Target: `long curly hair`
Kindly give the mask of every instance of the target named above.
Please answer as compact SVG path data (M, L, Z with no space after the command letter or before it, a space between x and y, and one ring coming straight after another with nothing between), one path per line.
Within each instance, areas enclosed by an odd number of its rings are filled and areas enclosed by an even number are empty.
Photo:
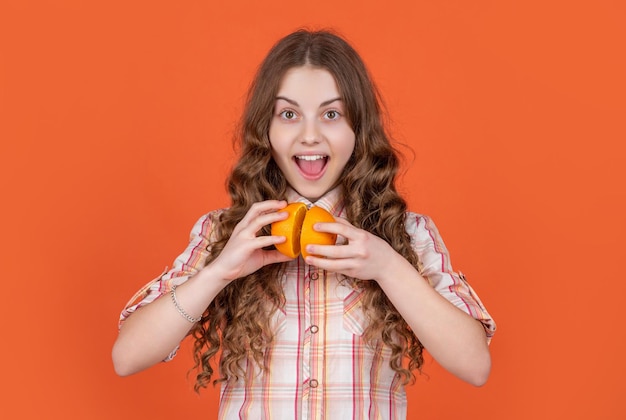
M419 270L420 264L405 228L406 203L396 190L395 183L400 164L398 154L391 144L383 122L382 100L360 56L345 40L332 32L299 30L281 39L270 51L260 66L250 88L237 137L240 156L226 183L233 204L215 219L215 237L207 264L217 257L224 247L238 222L242 219L253 203L270 199L284 199L288 185L285 178L272 158L268 134L276 96L283 76L291 68L308 65L327 70L334 76L356 139L354 152L346 165L340 178L347 217L352 224L382 238ZM273 264L232 282L219 293L209 306L202 319L193 329L195 367L197 371L195 390L205 387L214 377L214 383L245 378L246 362L255 362L261 369L269 369L264 364L264 350L272 341L272 315L285 301L281 283L283 264ZM364 335L368 343L379 339L392 350L390 365L407 383L414 378L414 371L421 368L423 361L421 343L375 281L354 280L363 290L363 307L369 319ZM215 378L211 362L221 349L219 377ZM259 234L270 234L268 227Z

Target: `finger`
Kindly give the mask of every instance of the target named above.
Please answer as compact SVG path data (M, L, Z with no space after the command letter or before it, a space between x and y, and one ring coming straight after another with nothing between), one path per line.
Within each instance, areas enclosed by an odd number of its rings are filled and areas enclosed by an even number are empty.
M342 234L346 232L350 227L334 222L316 222L313 226L314 231L319 232L331 233L336 234Z
M335 234L346 239L346 240L351 241L357 238L358 233L360 230L350 224L346 221L347 222L318 222L313 225L313 229L318 232L324 232L328 233Z
M260 249L274 245L282 243L286 241L286 236L273 236L269 235L267 236L259 236L253 239L254 243L253 247L256 249Z
M265 200L267 201L257 202L252 204L252 205L242 220L249 221L254 220L263 214L272 213L283 208L287 205L286 201L282 200Z
M286 262L290 261L294 259L290 257L283 254L278 251L272 250L268 250L270 251L264 251L264 256L263 265Z
M348 220L342 217L336 217L335 219L337 223L339 223L348 226L354 227Z
M255 231L258 230L264 226L269 225L278 221L285 220L290 216L287 212L279 211L263 214L254 219L250 226L256 227Z
M310 244L306 246L306 251L308 254L332 259L341 259L350 258L354 257L354 250L348 245L320 245Z
M319 257L310 255L306 257L305 262L310 265L317 267L319 269L326 270L332 272L347 274L353 268L353 264L350 260L342 259L334 259Z
M248 211L242 220L238 224L239 230L248 229L254 236L263 227L270 224L287 218L288 214L286 212L276 211L284 208L285 201L273 201L271 202L255 203Z

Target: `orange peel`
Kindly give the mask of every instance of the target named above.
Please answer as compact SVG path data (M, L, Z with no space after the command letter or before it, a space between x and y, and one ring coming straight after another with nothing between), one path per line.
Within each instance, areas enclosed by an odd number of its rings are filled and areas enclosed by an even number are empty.
M284 220L276 222L271 225L271 234L275 236L286 236L286 241L280 244L275 245L276 249L283 254L291 258L296 258L300 253L304 259L309 255L306 251L306 246L310 244L323 245L334 245L336 241L337 235L325 232L318 232L313 229L314 224L320 222L334 222L335 220L331 213L320 207L315 206L308 210L305 204L301 203L291 203L281 210L289 214L288 218Z

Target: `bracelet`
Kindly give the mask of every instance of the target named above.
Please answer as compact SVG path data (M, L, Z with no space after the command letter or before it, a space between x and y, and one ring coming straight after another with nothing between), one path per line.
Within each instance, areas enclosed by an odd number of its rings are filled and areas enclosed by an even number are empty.
M179 305L176 295L175 290L177 286L178 285L174 285L171 290L171 295L172 301L178 311L185 319L191 323L196 323L200 321L201 321L202 317L194 318L185 312L183 308Z

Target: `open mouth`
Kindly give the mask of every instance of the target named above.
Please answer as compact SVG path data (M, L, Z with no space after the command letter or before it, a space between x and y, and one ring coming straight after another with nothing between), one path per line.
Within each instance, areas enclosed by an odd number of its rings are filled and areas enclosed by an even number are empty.
M293 158L300 171L306 178L313 179L319 178L323 174L327 164L328 160L328 156L324 155L298 155Z

